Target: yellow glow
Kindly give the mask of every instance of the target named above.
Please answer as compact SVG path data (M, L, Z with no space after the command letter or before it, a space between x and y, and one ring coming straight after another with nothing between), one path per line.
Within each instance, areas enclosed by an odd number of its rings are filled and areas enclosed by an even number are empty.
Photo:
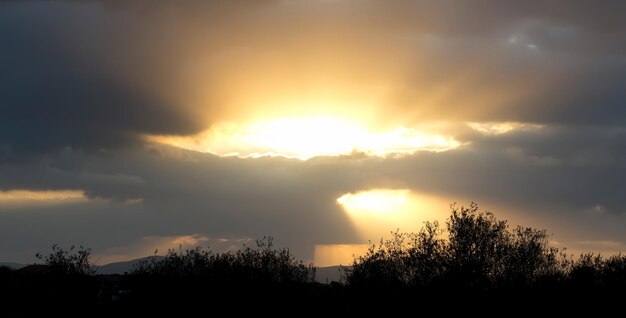
M408 203L409 190L371 190L373 191L360 192L356 194L349 193L344 195L337 199L337 202L350 211L357 211L361 213L389 215L401 211Z
M341 196L337 200L352 221L364 240L370 240L374 241L387 236L392 231L399 229L403 232L412 232L419 231L425 221L442 221L446 217L450 201L418 194L406 189L374 189L353 193L348 193Z
M351 265L354 259L365 254L370 246L369 244L321 244L315 246L314 255L314 264L319 267L342 265Z
M471 122L466 124L471 128L485 135L499 135L508 133L515 130L526 129L537 129L542 127L541 125L521 123L517 122Z
M0 202L5 203L39 202L68 202L87 201L83 191L67 190L46 190L42 191L32 190L11 190L9 191L0 191Z
M254 158L265 156L281 156L305 160L317 156L333 156L346 155L357 152L373 156L383 156L398 154L410 154L420 150L431 151L444 151L460 146L459 142L450 137L426 134L413 129L401 127L385 132L370 131L363 125L353 122L336 118L316 117L308 118L285 118L263 121L245 125L230 123L217 124L207 131L195 137L174 137L152 136L151 140L197 151L213 153L222 156L236 156L244 158L250 157Z

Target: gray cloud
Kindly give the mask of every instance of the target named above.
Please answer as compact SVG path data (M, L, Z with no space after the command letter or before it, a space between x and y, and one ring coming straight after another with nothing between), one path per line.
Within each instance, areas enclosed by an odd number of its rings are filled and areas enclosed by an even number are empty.
M89 20L97 17L95 12L52 3L19 3L1 8L0 14L5 25L0 32L2 52L0 83L0 113L0 145L4 144L4 157L8 157L9 150L16 153L42 153L67 147L86 149L100 149L135 143L137 133L191 133L199 129L189 116L178 111L175 106L151 94L141 92L108 75L87 56L80 56L85 51L91 50L98 51L115 50L115 43L99 44L103 40L95 29L98 23Z
M475 135L472 147L441 153L419 153L410 157L391 159L337 157L320 158L304 161L275 158L248 159L224 158L163 146L153 146L96 155L87 155L75 152L49 156L37 166L27 163L2 167L1 188L84 189L95 201L66 206L0 209L3 242L7 242L1 252L4 256L44 247L51 242L79 242L102 250L118 248L126 242L141 241L143 237L177 236L196 234L212 237L258 237L269 234L278 237L280 243L292 247L299 256L310 260L314 244L360 242L351 224L335 200L344 193L380 187L409 188L416 192L451 198L462 201L477 200L500 215L509 216L515 221L551 229L562 239L626 241L621 229L626 202L623 196L624 148L614 148L625 131L613 129L584 129L563 127L533 130L490 137ZM141 204L129 204L129 199L143 199Z
M335 201L338 196L352 188L353 181L337 174L336 167L312 166L305 167L301 161L280 159L261 159L257 160L223 159L217 157L168 148L156 148L89 157L77 153L73 154L75 160L83 161L83 167L70 170L60 170L59 165L65 158L50 157L38 167L27 165L3 167L1 188L83 189L94 201L71 205L44 207L0 207L0 213L3 241L7 243L0 252L3 255L14 255L15 251L31 251L36 247L43 248L51 242L80 243L99 249L111 248L122 242L132 242L147 236L171 236L197 234L232 237L259 237L270 235L277 237L278 242L291 247L304 258L311 259L314 244L339 242L358 242L352 226ZM142 204L128 204L129 199L140 199ZM10 245L10 237L16 238Z

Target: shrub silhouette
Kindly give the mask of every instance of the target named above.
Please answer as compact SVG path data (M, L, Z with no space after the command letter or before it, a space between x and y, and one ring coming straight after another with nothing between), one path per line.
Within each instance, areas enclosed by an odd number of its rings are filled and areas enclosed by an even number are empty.
M91 250L90 248L85 248L81 246L75 251L76 247L72 245L66 250L56 244L52 244L52 252L46 255L40 253L36 253L36 257L49 267L50 271L55 274L89 275L96 273L96 267L90 262Z
M346 283L355 286L402 286L423 287L435 284L439 286L451 286L476 289L487 289L509 286L523 287L533 285L544 280L562 277L566 274L571 263L563 252L549 246L547 231L520 227L510 232L506 221L497 220L493 214L479 212L477 203L472 203L469 208L451 205L451 214L446 223L446 230L442 230L437 222L427 222L419 233L392 233L392 238L371 246L365 255L354 260L352 267L346 269ZM619 261L614 260L614 269L623 266ZM442 238L443 233L447 233L447 238Z
M83 307L92 307L97 304L96 300L100 284L94 275L96 268L90 262L91 249L80 246L77 248L71 245L67 250L54 243L49 254L36 253L36 257L44 264L35 264L7 272L0 271L0 280L3 286L3 290L0 294L0 298L5 302L2 307L1 315L10 317L17 316L28 316L61 315L66 317L75 315L78 310L73 310Z
M272 237L266 237L256 241L256 247L243 246L243 249L221 253L214 253L210 250L199 247L182 251L169 250L166 256L161 259L154 257L138 264L131 273L137 275L150 275L200 277L214 281L282 283L306 283L313 282L315 278L315 268L311 265L306 265L301 261L296 260L286 248L274 249Z
M626 255L619 254L610 257L603 262L601 269L601 278L604 283L609 287L616 288L618 287L623 288L626 286Z

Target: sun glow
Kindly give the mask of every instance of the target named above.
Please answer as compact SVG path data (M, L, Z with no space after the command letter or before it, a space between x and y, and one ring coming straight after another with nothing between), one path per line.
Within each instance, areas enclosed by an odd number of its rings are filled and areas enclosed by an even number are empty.
M471 128L485 135L500 135L508 133L513 131L520 130L530 130L539 129L543 127L541 125L525 123L513 122L470 122L466 124Z
M364 126L351 121L334 118L313 117L311 118L285 118L263 121L245 125L230 123L216 124L210 129L195 137L175 137L151 136L151 140L193 150L212 153L222 156L236 156L244 158L270 156L280 156L305 160L318 156L333 156L348 155L352 153L361 153L371 156L383 157L388 155L411 154L417 151L444 151L458 147L461 143L450 137L423 133L414 129L402 127L387 131L370 131Z
M403 232L418 231L425 221L443 220L450 201L439 198L418 194L406 189L373 189L365 191L344 194L337 199L337 203L341 206L352 221L364 240L370 240L374 241L387 236L392 231L399 229Z
M373 190L354 194L350 193L344 195L337 199L337 202L343 206L349 211L358 211L357 213L363 213L381 215L389 215L397 213L409 203L409 190Z
M355 258L365 254L370 246L369 244L317 244L314 249L314 264L319 267L342 265L350 265Z

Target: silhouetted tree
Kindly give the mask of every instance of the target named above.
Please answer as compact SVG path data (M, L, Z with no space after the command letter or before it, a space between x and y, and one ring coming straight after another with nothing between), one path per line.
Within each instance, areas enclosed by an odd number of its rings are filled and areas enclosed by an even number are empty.
M351 268L346 269L346 283L355 286L406 286L421 287L435 284L477 289L488 289L504 286L530 286L543 279L551 277L562 277L568 273L570 263L564 253L555 248L549 246L547 231L520 227L511 232L506 222L496 219L494 215L488 212L479 212L477 204L473 203L468 208L451 205L451 214L446 223L446 231L441 230L438 223L427 222L420 232L408 234L395 232L389 240L382 240L376 245L372 245L365 255L356 259ZM443 233L447 233L447 238L439 238ZM615 267L619 266L619 261L615 261Z
M549 246L548 235L545 230L539 230L527 227L518 226L514 231L510 239L509 247L504 260L504 270L502 279L506 285L519 287L530 286L538 282L539 279L562 277L569 265L566 255L558 249Z
M353 265L345 269L347 283L354 286L421 286L430 284L441 277L445 269L445 242L439 238L441 231L438 222L427 222L419 233L406 233L392 232L392 238L388 240L381 240L378 245L371 245L366 254L356 259Z
M468 208L451 206L451 215L446 223L449 237L445 248L447 265L447 274L455 283L470 287L484 288L493 286L505 271L505 261L512 242L506 221L497 220L492 213L482 213L478 211L478 206L475 202Z
M578 287L587 288L592 287L596 287L602 284L602 273L605 262L599 254L596 255L591 253L583 253L576 261L572 263L569 275L572 284Z
M76 250L75 246L71 245L67 251L56 244L52 244L52 252L46 255L39 253L35 254L37 258L44 262L44 264L49 266L52 272L58 274L69 274L90 275L96 273L96 268L90 261L91 249L81 246Z
M410 244L408 251L408 259L405 265L410 268L408 283L413 286L418 286L429 285L440 279L445 272L445 252L446 244L440 237L442 232L437 221L431 222L426 222L423 228L416 234L409 234Z
M613 288L618 287L624 288L626 285L626 255L619 254L610 257L603 262L602 271L602 281L608 286Z

